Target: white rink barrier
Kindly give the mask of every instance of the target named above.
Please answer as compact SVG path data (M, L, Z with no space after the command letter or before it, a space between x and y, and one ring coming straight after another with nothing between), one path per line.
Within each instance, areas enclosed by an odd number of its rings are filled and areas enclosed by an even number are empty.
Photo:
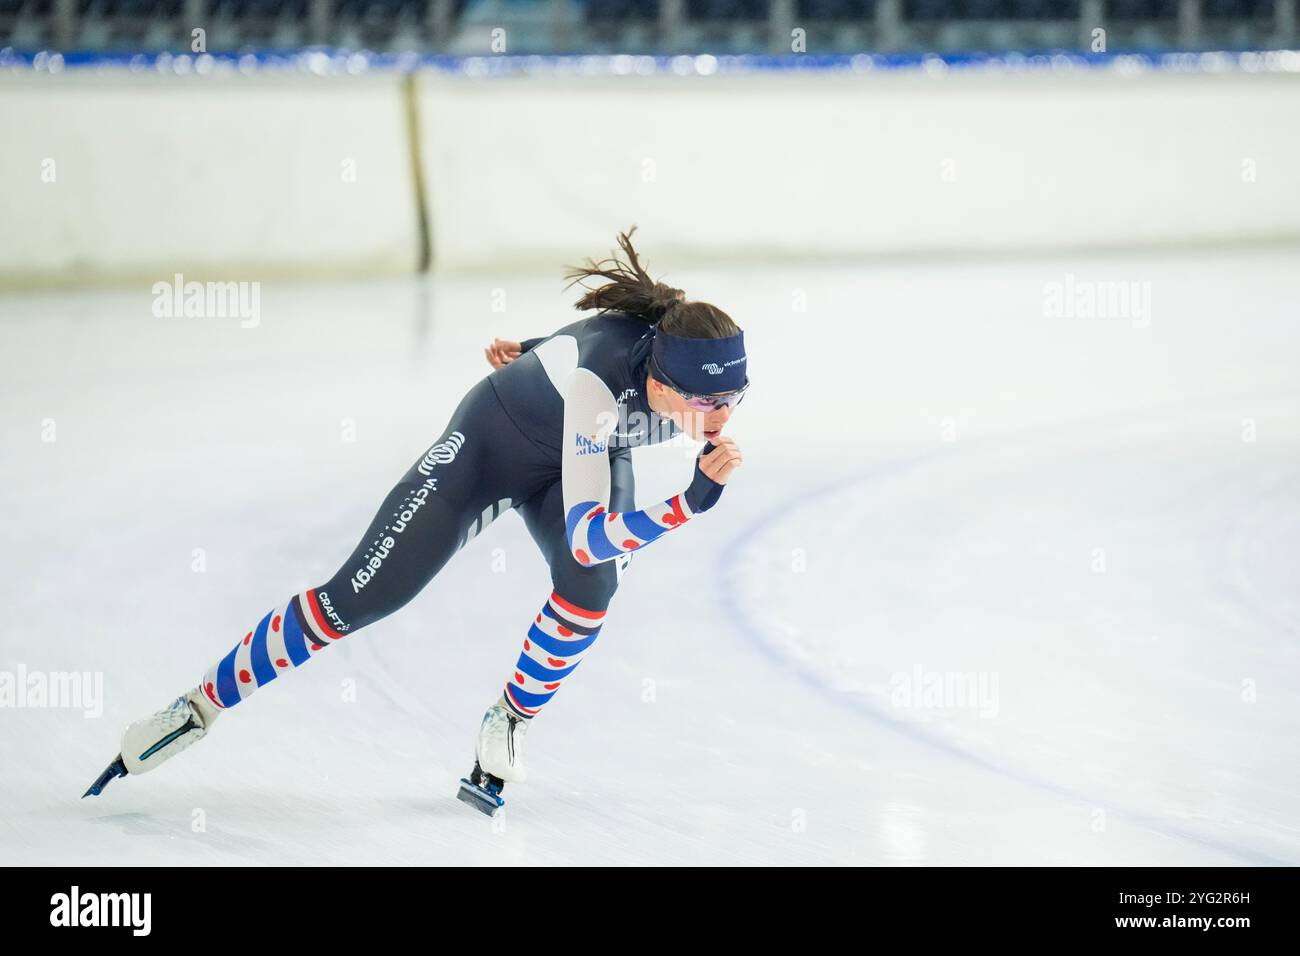
M847 258L899 253L942 253L1300 239L1300 72L1287 68L1263 72L1093 69L1062 72L951 70L751 70L685 75L666 69L627 75L524 71L487 76L470 69L420 68L408 87L400 69L370 69L355 76L270 69L182 75L108 67L0 72L0 287L83 281L188 278L253 279L275 275L384 275L417 271L429 245L437 272L558 266L610 249L615 232L636 222L662 266L701 261Z
M171 280L173 274L241 281L282 274L370 274L412 272L417 266L419 238L407 117L399 74L346 78L259 74L253 76L133 75L125 71L70 70L59 74L0 74L0 196L0 284L7 286L90 280Z
M912 71L885 75L761 74L696 77L498 78L487 82L438 73L420 76L420 102L435 262L440 270L475 269L503 262L567 263L611 247L614 231L635 222L655 247L655 263L742 258L815 259L899 253L932 253L1300 238L1300 75L1198 74L940 75Z

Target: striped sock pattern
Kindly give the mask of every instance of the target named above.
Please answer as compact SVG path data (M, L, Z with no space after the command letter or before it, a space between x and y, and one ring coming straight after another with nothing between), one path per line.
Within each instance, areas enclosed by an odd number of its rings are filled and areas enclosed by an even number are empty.
M605 613L582 609L554 592L531 625L511 679L505 687L504 697L510 709L518 716L531 720L558 690L566 677L574 671L594 643L602 626Z
M256 689L274 680L281 671L301 665L344 635L330 626L313 589L294 596L287 602L268 613L230 652L207 671L200 685L207 698L218 707L226 709L249 697Z

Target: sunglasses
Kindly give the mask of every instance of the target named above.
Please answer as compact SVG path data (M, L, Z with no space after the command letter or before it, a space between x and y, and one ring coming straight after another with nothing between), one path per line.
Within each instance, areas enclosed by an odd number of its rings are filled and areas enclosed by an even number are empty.
M697 411L715 411L727 407L734 407L740 404L750 384L747 376L741 388L735 391L723 394L702 394L685 391L674 383L662 370L652 355L651 358L652 372L655 378L670 388L685 400L688 407Z

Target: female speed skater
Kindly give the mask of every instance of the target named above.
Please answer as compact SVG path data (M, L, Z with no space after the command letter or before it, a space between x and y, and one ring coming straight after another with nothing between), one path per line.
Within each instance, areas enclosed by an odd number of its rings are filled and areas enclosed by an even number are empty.
M161 711L126 727L119 756L85 793L97 796L114 777L146 773L204 737L221 714L352 633L398 610L418 594L458 550L506 510L518 510L549 566L553 590L531 622L500 698L487 710L477 734L474 771L461 784L460 799L491 815L498 811L505 782L524 782L523 746L527 728L591 650L632 554L713 507L742 459L737 443L721 433L749 385L743 332L724 311L648 277L630 241L636 226L617 237L627 261L611 258L570 269L565 277L584 284L576 309L600 311L543 336L520 343L498 339L484 351L494 370L464 395L442 434L391 490L353 553L329 581L296 593L274 607L188 691ZM691 482L683 491L644 510L635 510L631 448L668 439L680 431L703 443Z

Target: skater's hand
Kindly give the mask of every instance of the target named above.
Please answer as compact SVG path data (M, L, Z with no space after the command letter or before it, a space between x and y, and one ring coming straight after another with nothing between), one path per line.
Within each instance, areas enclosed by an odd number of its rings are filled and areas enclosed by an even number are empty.
M518 358L523 350L519 342L495 338L493 343L485 348L485 356L493 368L500 368Z
M739 448L734 439L727 436L719 436L715 441L706 444L704 452L699 460L700 471L719 484L725 484L734 471L744 462Z

